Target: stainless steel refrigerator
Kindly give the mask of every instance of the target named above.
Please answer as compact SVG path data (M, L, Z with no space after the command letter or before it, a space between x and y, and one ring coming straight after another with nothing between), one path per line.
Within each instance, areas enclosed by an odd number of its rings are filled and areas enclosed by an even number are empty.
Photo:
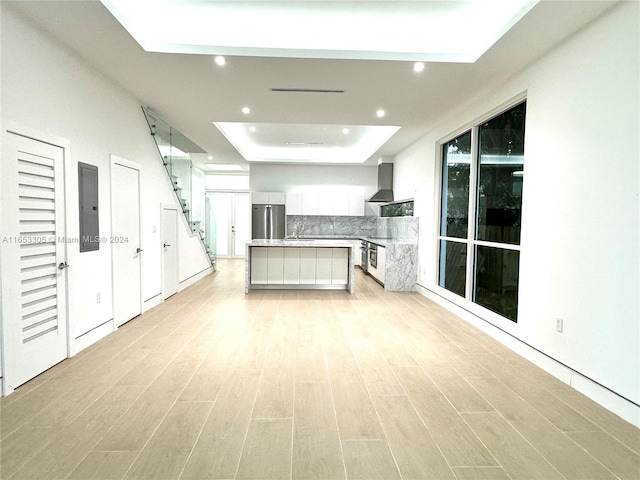
M270 205L254 204L252 207L252 239L283 239L285 236L286 224L285 205Z

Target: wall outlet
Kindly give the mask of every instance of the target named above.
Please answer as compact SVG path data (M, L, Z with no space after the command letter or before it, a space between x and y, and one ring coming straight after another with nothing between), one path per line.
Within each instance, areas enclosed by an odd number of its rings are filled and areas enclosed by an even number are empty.
M97 292L96 295L96 301L98 304L101 303L101 292Z
M556 331L562 333L563 331L563 319L558 317L557 319L556 317Z

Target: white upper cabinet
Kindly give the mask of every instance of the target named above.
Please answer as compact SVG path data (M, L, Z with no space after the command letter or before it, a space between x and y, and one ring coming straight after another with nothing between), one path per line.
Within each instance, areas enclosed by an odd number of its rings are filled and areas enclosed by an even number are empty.
M318 215L318 194L303 194L302 203L302 207L303 215Z
M285 192L252 192L251 195L252 204L264 204L281 205L285 205Z
M349 211L350 199L350 195L346 194L337 194L333 196L332 201L333 211L333 215L338 216L346 216L350 215Z
M318 215L334 215L334 199L333 195L324 193L318 195Z
M286 215L303 215L303 194L295 193L286 193Z
M365 204L363 195L312 193L286 193L286 215L301 215L346 216L365 216ZM262 197L266 192L253 192L253 203L275 203L272 197ZM263 201L255 201L256 195L258 199Z
M312 215L333 216L364 216L365 207L364 202L364 196L360 195L316 193L288 193L286 196L287 215Z
M365 202L364 195L348 195L348 215L353 216L365 216Z

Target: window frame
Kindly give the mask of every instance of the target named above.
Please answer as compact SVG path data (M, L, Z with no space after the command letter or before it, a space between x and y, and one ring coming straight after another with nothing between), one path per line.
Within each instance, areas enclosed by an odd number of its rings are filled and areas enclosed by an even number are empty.
M478 208L480 157L479 133L481 125L505 113L523 103L527 102L527 92L523 93L476 119L436 142L437 162L439 169L437 176L439 188L436 189L436 203L439 209L436 218L436 230L437 234L435 244L436 257L435 284L444 297L457 304L462 301L483 313L484 317L491 317L517 324L518 320L517 313L515 319L511 319L480 304L475 302L476 274L476 255L477 247L496 248L518 252L521 259L522 247L522 237L518 244L478 240ZM445 191L444 178L445 159L444 146L459 137L471 131L471 158L470 162L467 236L463 238L442 235L442 223L446 218L446 212L443 212L443 195ZM441 257L442 249L442 242L454 242L466 245L465 287L464 297L440 284L442 271L444 264ZM518 269L518 289L519 287L520 272ZM526 142L526 126L525 128L525 146ZM523 215L521 203L521 220ZM527 121L525 116L525 127Z

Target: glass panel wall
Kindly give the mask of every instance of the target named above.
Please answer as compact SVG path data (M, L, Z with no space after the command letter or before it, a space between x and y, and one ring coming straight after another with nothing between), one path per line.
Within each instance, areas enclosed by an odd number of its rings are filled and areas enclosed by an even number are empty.
M471 133L470 131L443 145L442 204L441 235L445 237L466 238L468 229L470 173L471 159Z
M466 284L466 253L468 242L469 196L471 157L471 130L443 145L442 155L443 159L441 203L440 254L439 285L461 296L465 296ZM463 239L457 241L450 239Z
M408 201L396 202L391 204L383 205L381 208L381 217L396 217L413 216L414 210L414 201L409 199Z
M517 321L518 287L519 261L519 251L477 245L476 249L474 302L513 321Z
M513 321L517 321L518 289L524 167L524 150L526 102L522 102L443 145L443 151L440 240L440 264L438 282L440 286L477 304Z
M479 168L477 214L477 239L492 242L515 244L520 244L520 235L524 154L524 125L526 104L523 103L479 126Z
M467 242L459 242L440 240L440 258L439 285L454 293L463 297L465 296L466 280L467 246Z

